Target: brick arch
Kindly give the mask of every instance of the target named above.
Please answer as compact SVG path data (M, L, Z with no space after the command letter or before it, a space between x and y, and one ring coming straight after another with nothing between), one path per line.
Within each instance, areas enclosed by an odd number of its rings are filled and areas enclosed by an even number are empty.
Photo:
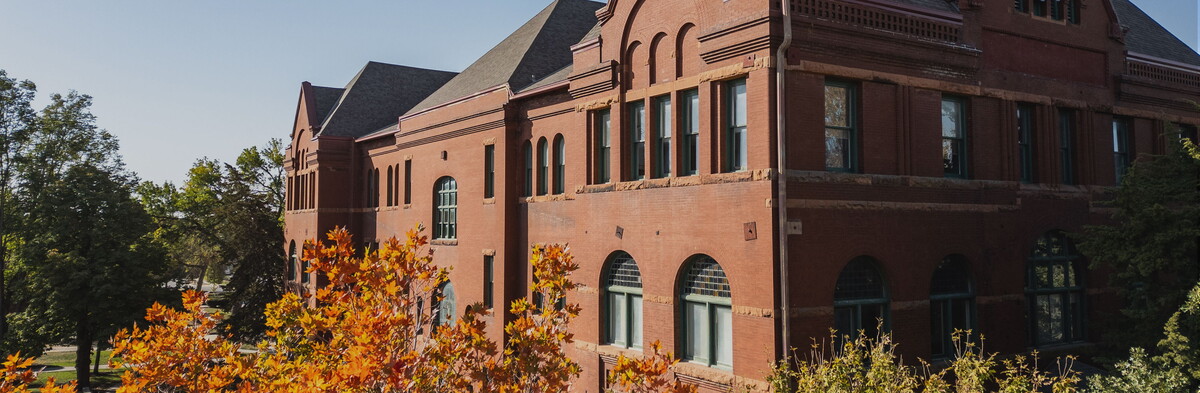
M672 70L674 65L672 58L674 54L666 33L659 32L654 37L651 42L648 58L649 62L649 85L671 81L674 77Z
M676 37L675 48L675 66L676 78L681 78L686 75L693 75L699 73L700 67L703 62L700 58L699 53L699 42L696 36L697 29L695 25L691 23L685 23L679 30Z
M626 48L624 59L624 70L625 80L624 85L626 89L634 89L649 87L648 62L648 55L643 47L644 45L639 41L634 41Z

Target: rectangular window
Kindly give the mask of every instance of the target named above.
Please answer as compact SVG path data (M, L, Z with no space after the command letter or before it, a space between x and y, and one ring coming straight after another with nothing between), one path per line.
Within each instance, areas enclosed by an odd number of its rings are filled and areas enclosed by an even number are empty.
M404 171L404 204L411 204L411 188L412 160L405 160Z
M966 143L966 119L964 107L964 101L958 98L943 98L941 111L942 115L942 141L944 176L956 178L967 178Z
M1015 11L1023 13L1029 13L1029 0L1015 0Z
M629 160L630 164L628 176L628 180L640 180L645 178L645 146L646 142L645 127L645 103L640 101L631 103L628 105L629 119L629 139L630 143Z
M596 113L595 124L596 135L595 170L595 184L609 183L610 179L610 162L611 142L610 135L611 117L610 110L606 109Z
M492 309L494 305L494 256L488 255L484 257L483 274L484 272L483 299L483 304L486 309Z
M726 82L727 101L726 116L727 125L726 138L726 171L731 172L740 171L748 169L747 132L747 88L745 78Z
M698 90L690 90L680 93L682 103L680 124L683 128L682 133L681 149L680 174L684 176L697 175L699 166L700 100Z
M710 336L708 330L709 325L707 304L703 303L689 302L685 302L684 317L686 332L686 337L690 339L684 349L684 354L686 359L691 359L698 362L707 364L709 360L709 356L708 352Z
M609 325L608 340L610 344L624 347L628 347L629 338L627 335L628 329L626 316L628 311L625 309L627 306L626 293L610 292L608 301L609 319Z
M1180 124L1176 123L1175 126L1177 130L1177 135L1180 142L1187 140L1191 141L1196 144L1197 140L1197 130L1196 126L1188 124Z
M714 344L714 363L719 366L728 367L732 367L732 314L730 306L712 306L714 320L713 325L712 339Z
M1116 182L1119 186L1127 172L1130 164L1128 140L1129 128L1129 123L1128 119L1119 118L1114 120L1113 125L1113 147L1115 174Z
M485 148L485 154L484 158L485 164L484 191L484 198L493 198L495 190L494 184L495 172L495 145L487 145Z
M669 177L671 174L671 164L672 152L671 147L672 125L672 118L673 116L671 98L668 94L654 99L655 109L655 125L654 129L655 141L655 151L656 155L655 159L654 172L656 178Z
M825 86L825 158L827 170L839 172L857 172L857 151L856 146L857 132L855 87L849 84L837 82L827 82Z
M1059 109L1059 116L1060 146L1061 173L1061 183L1069 185L1075 184L1073 157L1074 134L1075 120L1075 111L1068 109Z
M1034 107L1029 104L1019 104L1016 111L1017 117L1018 148L1019 150L1019 173L1020 181L1027 183L1035 182L1034 173L1035 168L1033 155L1034 153L1032 141L1033 137L1034 117Z

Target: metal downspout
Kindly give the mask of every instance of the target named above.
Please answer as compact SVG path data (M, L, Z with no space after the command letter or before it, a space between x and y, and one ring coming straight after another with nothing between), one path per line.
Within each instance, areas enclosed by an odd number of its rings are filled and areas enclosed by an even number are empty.
M783 40L778 48L776 69L777 73L776 84L777 159L778 159L776 179L777 192L776 205L778 217L778 241L779 281L782 321L782 354L786 359L790 354L791 349L790 332L790 318L788 266L788 242L790 231L787 210L786 141L786 115L785 94L786 86L785 79L788 62L787 54L792 42L792 33L791 0L780 0L783 23Z

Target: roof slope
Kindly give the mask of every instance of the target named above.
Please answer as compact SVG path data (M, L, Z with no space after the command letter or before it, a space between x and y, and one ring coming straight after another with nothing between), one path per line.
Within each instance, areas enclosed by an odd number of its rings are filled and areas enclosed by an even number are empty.
M956 14L961 12L960 11L957 6L951 2L946 0L891 0L895 2L922 7Z
M373 132L396 122L397 118L453 78L457 74L450 72L431 70L374 62L369 62L348 84L336 104L325 118L319 135L357 137Z
M343 95L344 89L340 88L334 88L318 86L313 86L314 98L314 105L316 109L315 118L318 123L323 123L329 114L336 105L341 96Z
M1120 24L1128 29L1125 39L1127 48L1130 51L1183 63L1200 66L1200 55L1144 12L1129 0L1112 0Z
M413 114L440 105L498 86L507 84L511 91L519 91L572 63L571 46L579 42L597 23L595 12L605 4L586 0L556 0L481 57L457 76L406 113Z

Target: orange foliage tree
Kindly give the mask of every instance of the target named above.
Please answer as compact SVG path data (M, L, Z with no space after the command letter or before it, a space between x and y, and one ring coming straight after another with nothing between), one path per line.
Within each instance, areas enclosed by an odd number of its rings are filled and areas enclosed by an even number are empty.
M420 226L408 232L404 243L394 238L359 258L345 229L335 229L328 234L329 243L305 242L304 257L328 282L307 299L291 292L266 308L268 338L257 345L256 351L247 351L223 337L210 335L220 316L203 312L204 293L186 292L182 312L156 305L148 311L149 327L121 331L114 339L113 368L125 367L120 392L558 392L568 390L580 371L579 365L567 357L563 348L574 341L566 326L580 313L577 304L556 307L576 285L569 277L577 268L566 246L534 246L531 261L536 278L531 290L542 300L538 306L522 298L513 302L510 311L516 318L504 327L508 340L500 345L487 338L483 307L472 307L452 324L434 327L433 316L421 311L422 300L448 279L448 270L435 265ZM695 389L672 378L669 368L676 361L655 342L645 359L620 358L610 381L617 390L636 392L691 392Z
M31 392L29 385L37 379L31 368L34 358L24 358L18 353L7 357L6 361L0 365L0 392L7 393L27 393ZM72 381L63 385L57 385L55 380L52 376L40 390L41 393L74 393L77 389L76 383Z

